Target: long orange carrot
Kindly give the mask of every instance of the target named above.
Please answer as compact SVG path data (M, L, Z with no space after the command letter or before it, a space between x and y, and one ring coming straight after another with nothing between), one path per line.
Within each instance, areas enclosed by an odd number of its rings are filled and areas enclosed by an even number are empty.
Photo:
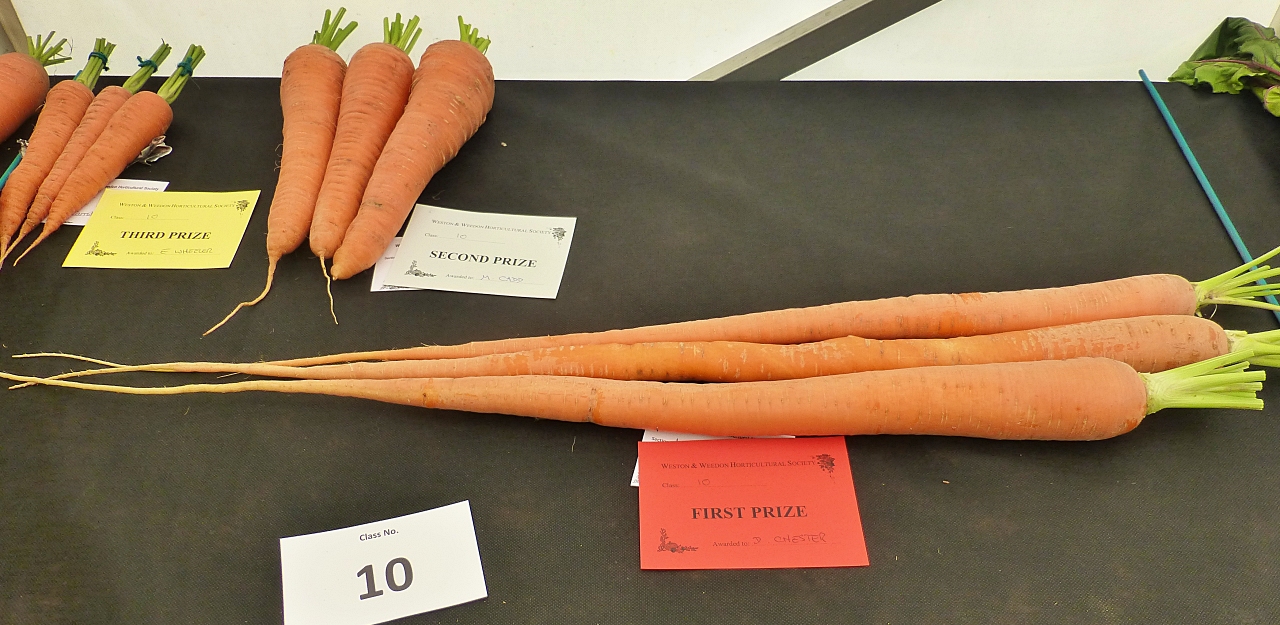
M111 118L106 127L68 178L51 206L39 235L16 260L15 264L50 235L130 165L154 138L164 134L173 118L171 104L178 96L204 54L202 47L193 45L168 81L156 92L140 91L129 98Z
M1161 373L1141 375L1124 363L1103 358L931 367L866 372L783 381L705 384L624 381L554 376L477 377L442 379L346 380L275 380L149 388L97 385L0 373L6 379L76 388L148 395L258 391L334 395L428 408L504 414L623 427L735 436L802 435L923 434L1033 440L1098 440L1132 431L1147 415L1168 407L1262 409L1256 394L1266 373L1246 370L1248 352L1223 356Z
M346 63L335 51L358 24L354 22L338 29L346 8L340 8L334 17L328 9L321 30L315 33L312 43L298 48L285 59L279 94L283 113L283 149L278 180L269 212L266 245L268 261L266 284L262 292L254 299L240 303L223 319L203 334L209 334L224 324L242 308L255 305L270 291L276 266L282 257L298 248L307 236L333 143L339 114Z
M1204 306L1224 304L1268 308L1272 305L1250 299L1275 292L1275 285L1257 286L1254 281L1280 274L1279 270L1260 264L1280 252L1279 247L1256 260L1209 279L1194 283L1176 275L1156 274L1064 287L1006 292L958 294L933 294L847 302L619 330L476 342L450 346L432 346L359 352L273 361L282 366L305 366L364 360L390 360L459 358L571 345L696 341L732 341L784 344L808 343L846 336L874 339L913 338L941 338L997 333L1116 318L1168 314L1191 315Z
M1124 362L1140 372L1159 372L1232 352L1251 351L1254 365L1280 366L1280 330L1255 334L1224 330L1211 320L1187 315L1170 315L1115 319L1039 329L945 339L900 339L884 341L847 337L800 345L783 345L729 342L653 343L569 346L457 359L377 361L300 367L255 363L180 362L103 368L57 375L54 379L137 371L232 373L299 379L374 379L536 375L555 375L613 379L682 382L738 382L794 379L868 371L918 367L1094 357L1107 357ZM22 354L14 358L38 356Z
M14 171L0 194L0 264L11 248L10 241L24 220L39 187L60 155L94 97L93 90L115 46L102 38L98 38L85 66L73 79L61 81L49 90L43 107L31 135L24 158Z
M70 57L59 56L67 39L51 45L54 33L50 32L47 37L27 37L27 52L13 52L0 55L0 140L6 139L34 113L44 100L51 85L45 67L67 61Z
M170 53L170 46L163 43L149 59L138 57L140 68L121 86L106 86L95 96L36 191L17 236L13 237L12 242L3 252L6 256L31 232L44 221L54 200L71 173L107 125L111 118L130 96L139 91Z
M373 266L385 251L429 181L461 148L485 120L494 100L494 80L492 67L483 53L490 43L459 18L462 40L445 40L434 43L424 51L414 76L409 101L374 168L358 210L333 258L331 273L334 279L346 279Z
M407 26L402 25L398 14L394 23L384 22L384 42L365 45L352 56L343 83L340 110L333 144L317 200L309 234L311 251L323 260L331 258L342 242L343 235L354 217L374 166L387 140L403 112L408 98L414 71L413 63L408 55L422 29L416 29L418 17L411 19Z

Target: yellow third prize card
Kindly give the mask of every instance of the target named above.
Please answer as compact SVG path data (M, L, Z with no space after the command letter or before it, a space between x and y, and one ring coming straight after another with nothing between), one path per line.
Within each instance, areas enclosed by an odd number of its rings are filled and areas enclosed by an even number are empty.
M166 192L132 191L106 189L97 207L64 261L63 267L115 268L120 269L205 269L230 267L261 191L217 192Z

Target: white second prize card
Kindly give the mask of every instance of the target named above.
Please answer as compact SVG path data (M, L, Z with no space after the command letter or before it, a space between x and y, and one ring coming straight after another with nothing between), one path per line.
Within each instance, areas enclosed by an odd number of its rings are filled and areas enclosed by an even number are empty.
M499 295L552 299L557 295L572 240L576 218L481 213L423 205L417 205L384 283L394 286Z
M484 598L488 596L468 500L444 507L377 522L280 540L284 618L285 625L321 624L326 625L370 625Z

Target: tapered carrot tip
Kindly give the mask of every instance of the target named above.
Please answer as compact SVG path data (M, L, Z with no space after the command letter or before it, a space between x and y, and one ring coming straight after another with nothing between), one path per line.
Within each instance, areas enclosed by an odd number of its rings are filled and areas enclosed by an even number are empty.
M43 227L38 237L13 261L13 265L16 265L24 257L29 253L40 243L48 237L53 232L46 228Z

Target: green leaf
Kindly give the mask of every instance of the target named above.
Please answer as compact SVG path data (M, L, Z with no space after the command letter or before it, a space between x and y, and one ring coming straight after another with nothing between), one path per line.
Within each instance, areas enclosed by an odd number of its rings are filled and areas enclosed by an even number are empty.
M1273 85L1265 88L1257 87L1253 87L1252 90L1262 102L1267 111L1275 116L1280 117L1280 86Z
M1232 17L1224 20L1184 63L1169 77L1170 81L1183 83L1195 87L1207 85L1216 93L1239 93L1247 89L1254 92L1273 115L1280 116L1280 94L1271 88L1280 85L1280 40L1273 29L1242 18Z

